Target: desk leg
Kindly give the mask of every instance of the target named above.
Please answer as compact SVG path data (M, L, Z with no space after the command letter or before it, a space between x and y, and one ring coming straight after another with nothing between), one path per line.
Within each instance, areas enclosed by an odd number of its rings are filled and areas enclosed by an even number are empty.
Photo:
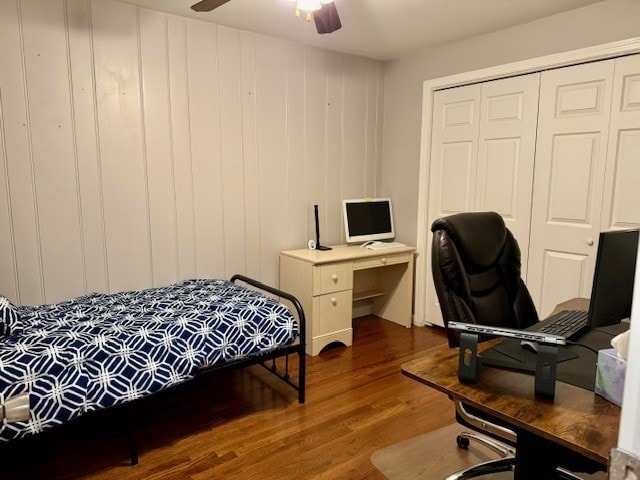
M514 480L546 480L577 479L581 477L571 474L571 470L589 472L604 471L606 467L562 447L548 440L543 439L526 431L517 431L517 439L514 474ZM561 472L556 468L559 466L569 470Z
M556 479L556 453L553 445L525 431L517 431L517 441L514 476L514 480L549 480Z

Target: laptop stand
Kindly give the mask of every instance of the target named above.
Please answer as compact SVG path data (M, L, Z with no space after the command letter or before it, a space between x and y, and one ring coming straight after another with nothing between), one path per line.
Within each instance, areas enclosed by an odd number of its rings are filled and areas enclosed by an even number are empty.
M557 367L557 357L558 349L556 345L550 345L539 343L537 350L537 355L534 384L534 389L535 395L548 398L553 398L555 394L555 386ZM479 371L483 363L482 357L478 355L478 334L466 332L460 332L460 347L459 356L458 377L461 383L476 383L478 379ZM505 365L510 368L516 368L513 364Z

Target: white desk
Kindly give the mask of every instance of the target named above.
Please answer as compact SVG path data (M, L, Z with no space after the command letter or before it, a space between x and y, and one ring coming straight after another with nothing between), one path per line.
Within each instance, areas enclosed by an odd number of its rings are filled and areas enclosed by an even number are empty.
M374 314L409 328L412 320L412 310L414 247L407 246L376 250L371 250L357 246L339 245L328 251L322 251L305 249L284 251L280 253L280 288L297 297L303 307L307 321L307 354L316 355L331 342L340 342L348 346L352 344L352 303L371 299Z

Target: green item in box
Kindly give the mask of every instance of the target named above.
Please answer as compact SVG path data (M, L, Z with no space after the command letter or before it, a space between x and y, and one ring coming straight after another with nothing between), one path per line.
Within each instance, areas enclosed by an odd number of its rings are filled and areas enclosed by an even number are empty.
M627 360L618 356L615 349L611 348L598 351L598 361L596 375L595 387L594 392L621 407L622 401Z

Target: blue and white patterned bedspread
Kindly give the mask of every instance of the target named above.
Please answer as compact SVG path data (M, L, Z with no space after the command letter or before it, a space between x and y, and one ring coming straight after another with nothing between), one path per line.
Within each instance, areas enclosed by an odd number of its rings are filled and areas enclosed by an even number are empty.
M29 392L32 419L27 422L4 422L0 427L0 441L12 440L63 423L84 413L137 399L194 377L200 367L225 363L267 352L294 342L298 332L297 322L285 306L272 299L254 291L223 280L190 280L166 287L113 294L92 294L56 304L32 307L18 307L21 328L9 337L0 340L0 403L17 394Z

